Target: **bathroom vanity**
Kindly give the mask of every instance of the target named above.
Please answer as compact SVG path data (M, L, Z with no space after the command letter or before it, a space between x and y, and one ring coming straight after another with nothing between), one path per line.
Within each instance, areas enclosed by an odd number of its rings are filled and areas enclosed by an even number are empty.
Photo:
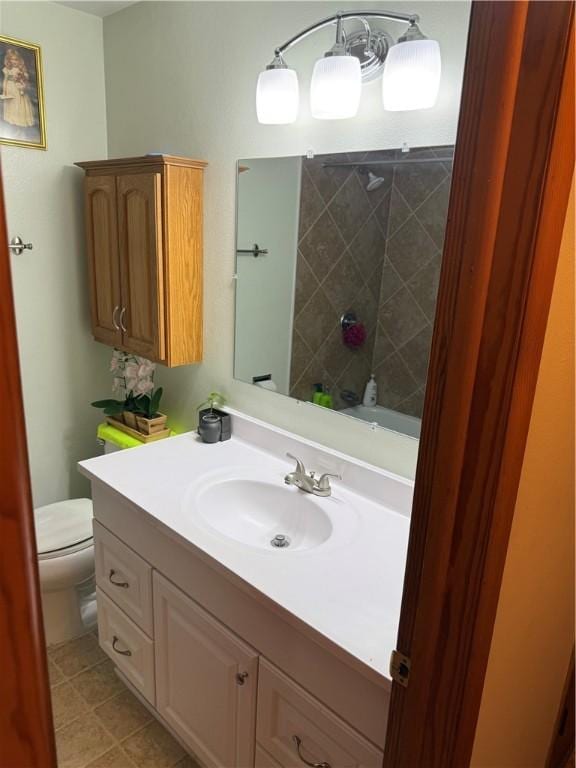
M395 646L407 546L412 483L233 411L233 435L230 441L207 446L190 433L139 448L82 462L79 469L92 480L100 645L116 664L117 671L168 728L208 768L231 768L315 765L326 767L361 766L377 768L382 764L390 688L389 657ZM283 482L295 465L286 452L298 457L310 471L339 475L329 496L315 496Z

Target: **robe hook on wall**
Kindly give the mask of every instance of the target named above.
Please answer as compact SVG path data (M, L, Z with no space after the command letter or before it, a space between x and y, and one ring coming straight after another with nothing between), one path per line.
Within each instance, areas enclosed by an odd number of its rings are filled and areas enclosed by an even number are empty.
M14 236L10 241L8 247L10 251L16 255L21 255L24 250L33 250L33 244L29 242L30 243L25 243L20 236Z

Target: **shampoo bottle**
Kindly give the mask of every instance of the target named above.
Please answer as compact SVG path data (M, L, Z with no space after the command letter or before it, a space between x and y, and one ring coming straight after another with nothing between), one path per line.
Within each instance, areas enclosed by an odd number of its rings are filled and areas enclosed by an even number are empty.
M377 384L373 373L366 385L364 393L363 401L363 405L370 407L375 406L377 402Z

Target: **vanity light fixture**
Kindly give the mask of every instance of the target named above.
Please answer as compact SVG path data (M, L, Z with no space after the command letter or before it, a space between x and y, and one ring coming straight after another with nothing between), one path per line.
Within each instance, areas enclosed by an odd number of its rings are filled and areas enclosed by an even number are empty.
M258 77L256 100L258 121L264 124L287 124L296 121L299 104L298 76L284 61L285 52L318 30L336 23L336 41L333 47L315 63L310 88L311 114L318 119L340 119L356 116L359 106L362 82L370 81L383 74L383 107L389 111L424 109L434 105L439 91L441 65L438 41L427 39L418 28L418 15L383 11L348 11L336 14L311 25L275 49L274 59ZM373 24L380 19L407 23L409 27L396 43L388 33ZM363 29L346 32L344 22L351 20L361 23Z
M258 121L263 124L291 124L297 119L299 104L299 88L298 79L295 71L287 67L281 54L277 52L273 60L259 76L257 86L256 103Z
M360 60L352 54L347 52L341 17L337 21L336 43L321 59L317 60L314 66L310 89L310 102L312 117L319 119L343 119L353 117L357 114L361 95L362 80Z
M384 63L384 70L382 80L382 93L384 108L389 111L403 111L432 108L436 101L439 89L441 73L441 59L438 41L427 39L421 32L417 24L413 21L405 33L391 49Z

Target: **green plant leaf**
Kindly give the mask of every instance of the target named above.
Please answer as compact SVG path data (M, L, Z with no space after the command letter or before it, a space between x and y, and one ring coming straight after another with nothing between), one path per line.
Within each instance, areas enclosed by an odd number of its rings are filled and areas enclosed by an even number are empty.
M113 416L117 415L121 413L125 410L124 408L124 404L116 400L115 403L109 405L104 408L104 414L109 416Z
M103 409L111 407L118 406L122 409L124 408L124 402L113 399L105 399L103 400L95 401L91 403L91 406Z
M214 391L214 392L209 393L207 400L201 403L196 409L199 410L206 406L213 408L223 407L226 403L226 397L218 392Z
M163 388L159 387L153 394L150 400L150 414L149 418L152 418L155 414L159 412L160 403L162 396L163 392Z

